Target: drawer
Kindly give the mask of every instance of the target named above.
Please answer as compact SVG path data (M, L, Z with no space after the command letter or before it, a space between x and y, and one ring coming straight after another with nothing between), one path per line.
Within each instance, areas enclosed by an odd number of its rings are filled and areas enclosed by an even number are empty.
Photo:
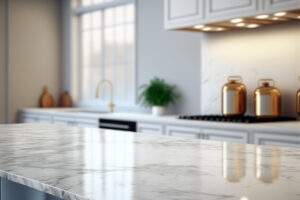
M196 139L200 138L200 134L201 130L200 128L189 127L177 126L166 126L166 134L171 136L175 136L187 138L192 138Z
M57 116L53 117L53 124L62 125L73 126L75 123L75 119L67 117L55 117Z
M20 122L23 123L44 123L51 124L52 122L51 116L49 115L42 115L26 114L22 114L20 117Z
M203 129L203 131L204 139L217 141L221 141L230 142L247 144L248 142L248 132L244 131L239 131L233 130L235 131L230 130L212 129Z
M163 129L163 125L150 123L138 123L137 128L137 132L144 133L158 134L160 135L164 134Z
M291 147L300 148L300 135L298 136L294 136L281 134L277 134L272 132L269 133L265 132L254 132L254 143L258 145L263 145L280 146Z
M79 127L97 128L99 128L99 119L97 118L77 118L79 119L75 119L75 121L73 125Z

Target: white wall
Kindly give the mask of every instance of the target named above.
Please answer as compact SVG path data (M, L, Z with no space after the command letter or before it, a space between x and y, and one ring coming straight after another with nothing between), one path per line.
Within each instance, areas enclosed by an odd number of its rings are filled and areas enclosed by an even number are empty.
M165 79L168 83L176 85L181 94L181 97L174 107L169 107L169 113L178 113L182 114L187 113L200 113L200 93L199 89L200 77L200 41L201 35L198 33L175 31L168 31L164 30L163 19L163 0L138 0L137 3L137 57L137 81L138 87L142 84L146 83L155 76Z
M0 123L3 123L5 120L5 86L4 88L5 82L5 5L4 0L0 0Z
M44 85L48 85L50 92L54 95L56 102L60 91L61 57L61 42L60 23L61 19L60 4L60 0L10 0L10 91L11 95L10 100L10 116L11 122L16 121L17 111L22 108L29 107L38 107L39 103L39 99Z
M276 82L276 86L282 91L282 107L283 115L295 116L296 109L295 96L297 91L300 87L300 83L297 78L300 74L300 22L288 22L290 23L279 24L251 30L231 31L222 33L210 34L203 34L201 46L202 50L201 87L201 110L203 114L221 114L221 88L223 84L227 82L227 76L232 75L241 75L247 88L248 95L247 110L249 114L253 114L253 92L257 85L257 80L261 78L273 78Z

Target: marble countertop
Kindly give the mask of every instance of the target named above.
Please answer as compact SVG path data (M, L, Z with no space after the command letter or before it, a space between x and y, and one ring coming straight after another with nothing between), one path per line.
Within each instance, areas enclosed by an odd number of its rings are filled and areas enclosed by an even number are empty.
M33 124L15 124L13 125L0 125L0 176L10 180L56 196L64 199L119 200L152 200L156 199L171 200L270 200L280 200L284 199L293 200L300 200L300 149L247 145L163 136L155 136L146 134L96 129Z
M173 116L168 115L164 116L154 116L150 114L144 113L126 113L118 112L114 113L96 112L81 112L85 109L79 108L42 108L28 108L21 111L36 114L48 114L58 116L64 116L82 118L93 118L98 120L100 118L104 119L127 120L150 123L156 123L189 126L197 126L215 128L243 129L250 130L248 131L255 130L273 130L276 132L285 132L300 135L300 121L277 122L259 123L246 124L242 123L215 122L208 121L186 120L178 119L178 116L173 115Z

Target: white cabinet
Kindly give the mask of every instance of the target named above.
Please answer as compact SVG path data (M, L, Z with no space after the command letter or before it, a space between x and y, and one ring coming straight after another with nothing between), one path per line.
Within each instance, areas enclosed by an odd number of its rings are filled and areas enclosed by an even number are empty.
M80 118L75 118L73 122L73 126L82 127L95 128L99 128L99 119L97 118L84 118L78 117Z
M206 19L210 21L214 21L219 20L221 21L234 18L237 17L241 17L255 15L256 12L258 8L258 1L256 0L205 0L206 9Z
M137 132L144 133L148 133L162 135L164 133L163 126L164 125L149 123L138 123L137 126Z
M292 125L297 128L289 130L290 128L277 130L277 129L271 126L263 127L265 126L245 125L241 124L237 126L233 124L230 126L223 124L217 124L209 122L205 123L193 123L189 126L190 122L186 120L187 124L182 121L175 120L171 121L156 120L151 118L151 121L139 121L139 116L135 119L133 119L136 123L138 133L148 133L160 135L176 136L186 138L202 139L237 143L280 146L295 147L300 148L300 137L299 130L300 122L294 122L297 123ZM55 112L43 112L42 109L38 111L20 112L20 122L27 123L45 123L81 127L99 128L99 116L75 115L71 113ZM118 121L122 119L114 119Z
M221 141L231 142L238 143L242 143L247 144L248 142L248 132L244 131L223 130L218 129L203 129L204 139L210 140Z
M39 121L38 116L32 115L22 115L20 118L20 122L23 123L38 123Z
M52 120L51 115L39 114L26 114L24 113L20 115L20 119L19 119L21 123L42 123L51 124L52 122Z
M92 122L94 121L87 122L89 121L77 121L77 122L73 124L73 126L82 127L95 128L99 128L99 124L97 123Z
M196 138L201 138L200 131L201 133L201 129L200 128L188 127L179 126L167 125L166 128L166 134L170 136L177 136L187 138L193 138L198 139Z
M30 113L22 112L20 115L19 122L24 123L39 123L54 124L61 125L74 126L83 127L98 128L99 126L99 122L97 117L95 118L90 117L86 118L78 117L73 117L68 115L54 114L50 114Z
M300 0L165 0L164 7L165 14L164 18L165 22L165 29L175 29L190 28L195 25L198 25L214 23L224 21L235 18L246 17L252 17L258 15L272 13L280 11L284 11L295 10L300 9Z
M52 123L52 119L51 115L39 115L39 123L43 123L50 124Z
M280 135L273 132L268 133L266 132L257 132L255 133L254 134L254 143L260 145L282 146L291 147L295 147L300 148L300 135L296 136L298 135L292 136L294 135L286 135L280 134Z
M264 2L264 6L265 10L274 11L279 11L295 9L299 9L300 5L300 0L265 0Z
M74 126L76 123L74 118L70 117L54 116L53 119L53 124L62 125L70 126Z
M203 0L165 0L165 24L166 28L173 28L178 26L179 25L181 26L188 25L194 22L195 23L200 20L203 20L204 14L203 10L204 8Z

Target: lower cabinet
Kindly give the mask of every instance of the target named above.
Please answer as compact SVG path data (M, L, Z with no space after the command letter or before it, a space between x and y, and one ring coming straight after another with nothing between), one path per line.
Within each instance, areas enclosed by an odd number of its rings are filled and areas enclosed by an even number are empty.
M24 123L36 123L53 124L69 126L86 127L94 128L98 128L99 126L98 118L83 118L77 117L59 116L52 115L30 114L24 114L24 113L20 115L19 122Z
M164 132L163 125L150 123L137 123L137 132L144 133L156 134L160 135L164 134Z
M249 131L245 128L244 130L236 130L228 128L224 129L199 126L189 126L185 125L171 124L151 122L140 122L136 121L136 132L153 134L160 135L179 136L177 137L200 139L210 140L231 142L236 143L251 144L264 145L279 146L292 147L300 148L300 137L299 133L292 133L272 132L267 130L263 130L257 129ZM20 114L19 122L24 123L42 123L55 124L69 126L84 127L95 128L99 128L99 119L91 117L81 117L68 115L54 114L32 113L27 113L25 112Z
M284 135L281 134L281 135L271 132L255 132L254 135L254 143L258 145L265 145L278 146L293 147L300 148L300 136Z
M201 129L199 128L189 127L177 126L173 126L167 125L166 128L166 134L170 136L177 136L187 138L193 138L197 139L201 138Z
M49 115L32 114L31 114L21 114L19 121L22 123L49 123L49 125L52 121L51 116Z
M65 117L59 116L61 117L54 116L53 119L53 124L62 125L70 126L81 127L98 128L99 128L99 125L98 118L84 118L86 119L71 117Z
M248 132L242 131L221 130L219 130L221 129L203 129L202 132L203 136L204 134L204 139L211 140L219 141L223 141L230 142L247 144L248 142Z
M95 128L99 128L99 119L97 118L86 118L84 119L80 118L76 118L73 124L73 126L82 127Z
M75 119L66 117L60 117L54 116L53 119L53 124L61 125L74 126L75 122Z

